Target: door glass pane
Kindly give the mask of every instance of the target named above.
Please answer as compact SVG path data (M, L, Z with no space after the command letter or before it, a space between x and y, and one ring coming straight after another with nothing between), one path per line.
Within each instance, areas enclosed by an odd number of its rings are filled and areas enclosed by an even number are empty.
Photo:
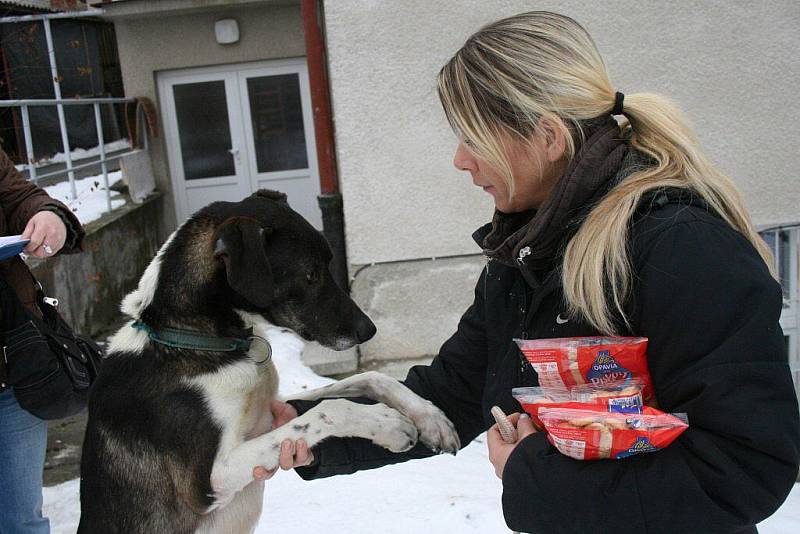
M233 156L229 151L232 147L225 87L225 81L215 81L174 85L173 90L185 180L236 175Z
M308 166L298 74L281 75L247 78L247 84L258 173L307 168Z

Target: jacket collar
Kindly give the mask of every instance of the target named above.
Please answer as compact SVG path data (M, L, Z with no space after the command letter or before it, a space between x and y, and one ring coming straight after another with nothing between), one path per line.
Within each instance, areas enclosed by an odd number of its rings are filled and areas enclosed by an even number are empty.
M473 236L488 258L512 266L526 266L529 271L550 270L565 240L583 218L591 206L628 173L619 172L629 151L614 118L607 117L587 127L586 140L544 204L537 210L512 214L496 211L492 222L478 229Z

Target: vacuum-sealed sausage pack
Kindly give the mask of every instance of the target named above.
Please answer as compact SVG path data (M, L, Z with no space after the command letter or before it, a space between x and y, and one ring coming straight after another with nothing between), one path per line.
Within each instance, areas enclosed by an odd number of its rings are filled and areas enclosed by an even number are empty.
M515 339L522 353L538 374L540 386L552 390L569 391L572 387L587 384L599 386L632 378L638 378L643 384L643 397L646 402L653 394L646 356L647 338L637 337L577 337L530 340Z
M666 447L688 428L686 414L668 414L651 407L645 407L642 414L628 414L609 412L599 406L586 405L582 408L552 407L540 407L539 417L547 433L548 440L563 454L578 460L621 459L638 454L653 452Z
M581 407L586 404L601 406L610 412L627 413L641 413L644 404L642 393L643 386L639 379L629 379L623 381L606 383L602 385L586 384L572 387L567 390L556 389L541 387L524 387L512 389L512 395L532 418L538 428L542 428L541 422L538 417L538 411L542 406L575 407Z

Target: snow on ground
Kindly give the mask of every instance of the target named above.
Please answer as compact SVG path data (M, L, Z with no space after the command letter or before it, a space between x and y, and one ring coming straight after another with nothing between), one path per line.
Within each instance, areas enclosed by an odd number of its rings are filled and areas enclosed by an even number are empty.
M308 482L302 480L293 472L280 472L266 484L264 508L256 533L304 534L310 532L323 532L327 534L358 534L362 533L401 534L424 531L432 534L493 533L505 534L509 532L503 521L500 505L501 485L488 461L484 434L454 457L446 455L349 475ZM44 514L50 518L53 534L73 534L76 530L79 518L78 479L44 489ZM281 378L281 395L328 384L332 380L316 375L290 352L275 351L274 359ZM758 525L761 534L786 534L800 532L800 486L796 485L783 507L773 517ZM283 343L302 343L289 334L279 340Z
M98 175L75 180L76 191L77 195L76 199L71 199L71 189L68 181L61 182L44 188L50 196L64 203L73 211L80 221L84 225L97 219L107 212L107 206L106 189L104 185L102 175ZM108 172L109 187L122 178L121 171ZM126 203L125 199L119 197L112 200L112 209L116 209Z

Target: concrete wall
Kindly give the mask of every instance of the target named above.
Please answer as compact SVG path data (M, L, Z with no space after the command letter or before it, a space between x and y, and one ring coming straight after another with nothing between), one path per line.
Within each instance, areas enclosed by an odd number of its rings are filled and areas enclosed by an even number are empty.
M531 2L520 0L453 0L446 2L337 0L324 2L340 181L344 200L347 248L355 298L371 313L379 328L378 335L361 349L366 359L394 356L414 357L434 353L455 328L454 314L465 310L482 263L476 259L447 259L448 268L461 272L442 284L442 261L414 261L400 267L393 262L479 253L470 232L490 219L493 205L489 197L472 185L469 175L456 171L451 163L456 141L441 111L435 91L435 75L469 35L491 20L533 9L552 10L574 17L592 33L617 88L626 93L653 91L673 97L686 112L711 158L737 182L758 225L800 219L800 190L796 168L799 110L792 104L800 77L795 51L800 47L800 4L792 0L762 2L714 0L700 3L652 1L633 3L624 1L590 2L571 0Z
M77 332L93 335L106 331L120 318L119 306L122 299L127 293L135 288L142 273L157 251L159 244L159 211L163 195L153 195L142 204L129 203L85 227L87 233L84 243L84 253L61 255L43 260L32 258L28 261L35 275L41 282L47 295L60 299L59 308L62 315Z
M117 6L108 6L106 18L115 24L122 73L126 96L148 96L159 106L156 81L157 71L305 56L299 0L282 2L170 0L162 2L123 2ZM158 189L167 193L163 206L164 232L162 239L175 227L174 201L172 196L164 136L151 143L151 152ZM214 33L214 22L222 18L234 18L239 22L240 42L228 45L217 44Z
M473 300L473 287L486 261L481 255L433 260L411 261L367 266L361 269L354 278L351 293L375 324L378 331L374 338L359 347L362 362L374 360L386 360L416 358L436 354L442 342L455 331L461 316Z
M435 92L435 74L474 30L498 18L532 9L551 10L572 16L589 30L606 61L612 82L624 93L655 91L671 96L685 109L710 156L741 187L757 223L800 219L800 191L796 166L800 108L792 105L800 78L796 52L800 47L800 4L794 0L769 1L644 2L567 0L531 2L523 0L382 1L338 0L324 3L341 185L343 190L349 259L354 265L476 252L469 233L491 215L490 199L450 165L456 142L442 114Z

